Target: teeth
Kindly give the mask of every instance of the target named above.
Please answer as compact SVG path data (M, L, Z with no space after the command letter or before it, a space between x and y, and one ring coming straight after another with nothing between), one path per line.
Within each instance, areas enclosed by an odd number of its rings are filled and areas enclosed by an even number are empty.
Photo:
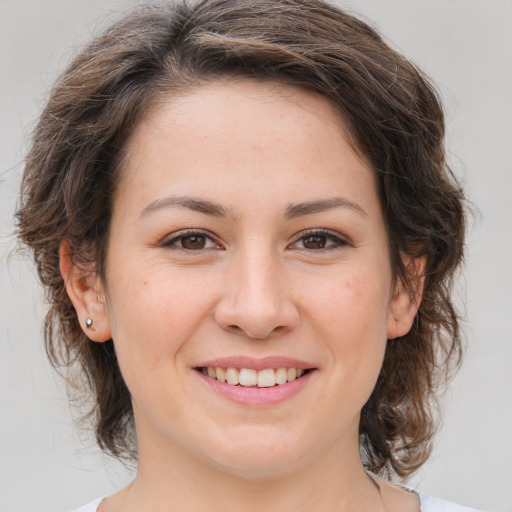
M275 378L276 384L283 384L287 382L287 369L285 368L279 368L276 370L276 374Z
M304 375L305 369L288 368L266 369L258 371L245 368L239 369L231 367L225 369L221 367L209 367L207 368L201 368L201 372L206 375L221 382L226 382L231 385L240 385L246 387L261 387L259 388L271 387L291 382Z
M226 373L226 380L228 384L235 385L239 384L239 372L237 369L233 368L227 368Z
M246 386L246 387L258 385L259 381L259 376L257 371L253 369L247 369L243 368L245 369L240 369L239 374L239 382L241 386Z
M275 371L272 369L265 369L267 370L262 370L257 373L257 383L258 387L272 387L276 385L276 380Z
M226 373L224 369L219 367L218 366L215 370L216 375L216 379L221 382L226 382Z

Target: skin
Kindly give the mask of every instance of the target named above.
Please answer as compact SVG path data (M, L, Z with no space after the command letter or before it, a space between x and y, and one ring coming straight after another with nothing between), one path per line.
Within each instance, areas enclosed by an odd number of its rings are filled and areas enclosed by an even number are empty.
M381 481L378 485L365 472L359 455L358 428L360 413L374 386L382 363L387 339L404 335L410 328L418 307L395 279L390 266L387 235L374 172L350 146L340 121L327 100L310 92L271 83L218 81L174 99L163 99L137 126L128 147L122 177L115 195L105 280L72 264L63 242L60 263L70 297L84 326L86 317L95 320L92 329L84 329L94 342L113 339L123 376L132 395L139 448L139 469L133 484L101 503L100 512L142 510L268 510L419 511L417 497ZM302 391L280 404L261 408L234 404L205 386L194 369L201 361L235 354L259 358L276 354L306 361L316 370ZM188 197L216 203L223 211L222 217L168 202L167 198ZM289 217L290 205L342 198L339 205ZM178 238L186 230L193 230L202 249L189 238Z

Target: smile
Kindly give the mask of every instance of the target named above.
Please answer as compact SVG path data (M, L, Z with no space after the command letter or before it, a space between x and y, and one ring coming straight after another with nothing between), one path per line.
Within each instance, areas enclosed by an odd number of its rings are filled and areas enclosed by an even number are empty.
M250 368L219 367L210 366L206 367L201 367L197 368L202 374L223 383L233 386L268 388L292 382L306 374L310 371L309 369L295 368L270 368L259 370L260 371Z
M279 355L258 358L242 355L231 355L202 361L192 367L194 372L208 389L215 394L237 404L253 408L275 406L290 399L303 389L309 387L316 379L319 369L315 363Z

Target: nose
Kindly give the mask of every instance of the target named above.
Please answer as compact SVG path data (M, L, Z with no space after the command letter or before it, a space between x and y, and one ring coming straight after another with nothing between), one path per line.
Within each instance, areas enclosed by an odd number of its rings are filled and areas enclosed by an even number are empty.
M286 272L271 255L260 254L242 254L230 265L229 274L226 279L225 291L215 310L215 321L222 329L241 334L254 339L266 339L277 333L284 333L292 330L298 325L300 318L297 306L292 298L292 291L286 278Z

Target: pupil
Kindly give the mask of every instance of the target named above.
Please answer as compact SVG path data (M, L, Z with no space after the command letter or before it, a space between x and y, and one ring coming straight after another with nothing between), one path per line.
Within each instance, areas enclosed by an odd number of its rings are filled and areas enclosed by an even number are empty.
M326 241L325 236L316 235L312 235L307 237L304 241L305 248L306 247L312 249L320 249L325 247L325 245Z
M186 249L203 249L205 245L205 237L200 235L192 235L190 236L184 237L182 240L182 247Z

